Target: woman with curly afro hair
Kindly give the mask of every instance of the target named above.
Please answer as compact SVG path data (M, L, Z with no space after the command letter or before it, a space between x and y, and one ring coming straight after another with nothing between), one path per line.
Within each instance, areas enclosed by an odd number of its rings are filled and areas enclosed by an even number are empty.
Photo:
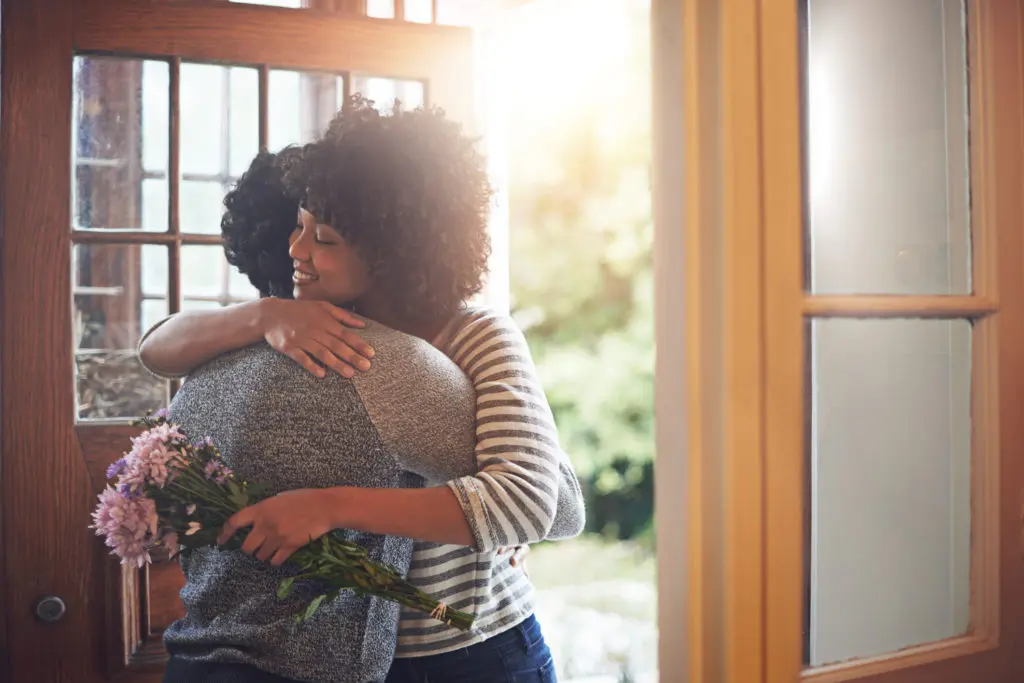
M508 316L467 302L482 289L490 249L487 222L492 194L484 160L460 127L435 108L381 113L358 95L347 102L320 140L297 151L259 156L228 198L222 225L227 256L260 290L264 299L223 309L178 314L148 333L139 350L147 366L166 375L182 374L224 352L264 340L321 378L330 368L347 377L370 370L373 352L355 332L366 318L429 341L449 356L473 382L477 401L476 474L416 489L350 489L331 498L331 519L342 528L417 539L408 579L451 606L477 615L473 630L464 633L413 612L404 610L397 628L397 648L388 683L439 681L555 681L555 666L533 613L533 587L511 550L544 540L574 537L583 530L584 512L578 481L558 442L557 431L522 332ZM311 514L297 506L291 515ZM290 287L294 302L282 297Z

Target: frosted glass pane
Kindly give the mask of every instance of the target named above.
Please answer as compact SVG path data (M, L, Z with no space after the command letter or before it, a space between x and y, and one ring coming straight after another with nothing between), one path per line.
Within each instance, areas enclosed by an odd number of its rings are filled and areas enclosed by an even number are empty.
M811 501L810 664L817 665L880 654L965 633L969 622L970 554L971 324L963 320L855 320L827 319L811 322L812 377L809 407L812 419L810 446Z
M809 0L807 150L808 154L810 290L823 294L965 294L971 292L968 118L965 12L960 0Z

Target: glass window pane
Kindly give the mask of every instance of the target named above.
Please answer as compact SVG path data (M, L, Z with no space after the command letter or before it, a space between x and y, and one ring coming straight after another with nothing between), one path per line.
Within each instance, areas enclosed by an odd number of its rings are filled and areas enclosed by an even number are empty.
M159 245L140 245L141 267L140 281L143 295L147 298L166 298L168 290L168 269L169 265L167 248Z
M361 94L373 102L378 110L385 113L390 113L397 98L403 110L414 109L424 105L424 87L421 81L401 80L375 76L359 75L353 75L353 92Z
M72 253L74 313L74 348L76 375L77 416L81 420L137 417L166 405L168 397L166 382L154 377L143 368L136 355L136 346L141 334L147 327L168 314L166 295L149 297L143 284L158 280L147 270L162 258L163 288L166 292L167 248L153 245L75 245ZM161 288L154 285L152 290L157 293Z
M344 96L344 83L342 77L334 74L280 70L271 70L269 77L269 149L278 150L290 144L305 144L318 138L342 105Z
M221 308L222 304L218 301L206 299L184 299L182 303L182 311L211 310Z
M417 23L431 23L432 19L432 0L405 0L404 5L404 20Z
M368 17L392 19L395 18L395 8L393 0L367 0L366 5L366 13Z
M75 57L73 68L74 79L72 129L74 149L72 164L72 212L74 227L84 229L141 229L159 231L166 230L166 222L154 218L167 210L165 170L167 166L168 66L163 62L101 57ZM143 191L144 173L150 173L148 192Z
M223 248L217 245L184 245L181 250L181 286L183 301L183 310L199 307L215 307L231 303L255 299L259 297L258 291L252 286L247 277L228 264L224 256Z
M259 298L259 291L252 285L247 276L238 271L236 268L229 266L229 280L228 284L229 294L233 301L253 300Z
M228 265L224 257L223 247L208 245L186 245L181 248L181 290L183 299L198 297L218 300L227 296L227 283Z
M246 170L259 149L259 77L257 69L233 67L229 71L229 86L230 90L229 103L228 174L236 178Z
M154 232L166 232L168 228L168 183L166 177L148 178L143 180L141 185L142 197L142 230Z
M488 9L488 5L483 5L475 0L437 0L437 18L436 23L445 25L460 26L470 26L478 22Z
M809 259L811 292L825 294L962 294L971 293L967 81L965 14L962 2L943 0L808 0L808 121Z
M809 449L811 493L810 566L810 664L817 665L881 654L966 633L969 621L970 556L971 324L964 320L858 320L826 319L811 322L812 377L808 404L812 420Z
M182 63L180 71L180 165L183 174L219 175L226 165L227 92L229 88L228 69L224 67L204 64Z
M219 181L202 181L182 180L180 187L180 230L185 233L208 234L220 234L220 222L224 210L222 202L226 191Z
M169 68L165 62L145 61L142 68L142 129L143 167L146 172L166 173L169 153Z

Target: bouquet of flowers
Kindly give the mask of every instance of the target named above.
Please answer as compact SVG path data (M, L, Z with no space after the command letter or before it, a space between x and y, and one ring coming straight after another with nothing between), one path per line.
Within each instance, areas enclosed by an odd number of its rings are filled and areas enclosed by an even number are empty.
M238 511L265 498L259 487L240 480L225 464L210 437L191 443L179 426L167 420L166 411L159 411L137 422L149 428L133 440L132 449L108 468L107 479L117 478L115 486L108 485L100 495L91 526L122 563L142 567L151 562L150 550L163 545L174 555L181 551L214 545L224 523ZM296 581L314 580L322 588L296 617L297 623L312 616L322 603L346 590L389 600L425 613L460 630L469 630L473 616L450 608L408 583L391 567L372 561L362 547L327 534L296 551L287 561L300 569L297 575L284 579L278 587L278 598L286 599ZM228 550L239 550L247 532L242 529L222 547Z

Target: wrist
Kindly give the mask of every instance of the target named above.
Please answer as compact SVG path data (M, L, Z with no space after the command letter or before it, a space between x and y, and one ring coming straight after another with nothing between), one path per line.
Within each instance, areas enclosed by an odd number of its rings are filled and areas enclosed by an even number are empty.
M265 338L273 313L272 312L280 301L273 297L264 297L243 305L249 306L248 324L254 336L258 336L260 339Z
M321 489L320 502L323 508L327 510L327 518L332 529L352 528L355 521L351 514L353 508L352 501L352 493L355 489L353 487L337 486L329 488Z

